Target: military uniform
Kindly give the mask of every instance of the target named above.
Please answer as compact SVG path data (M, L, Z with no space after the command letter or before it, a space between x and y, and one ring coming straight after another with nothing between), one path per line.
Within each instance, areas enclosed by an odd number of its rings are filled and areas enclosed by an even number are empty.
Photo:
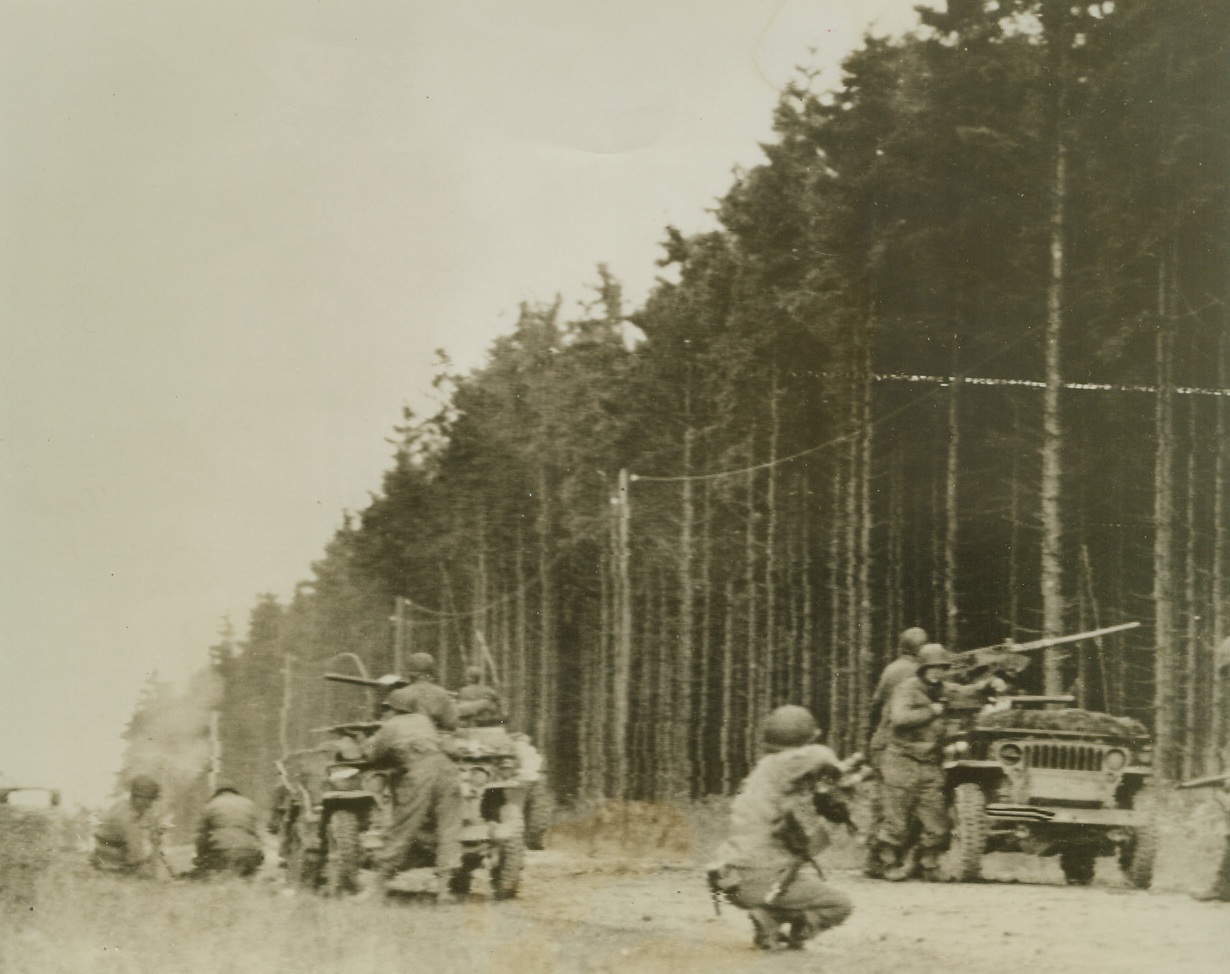
M95 845L91 858L92 865L102 871L147 878L156 877L161 846L162 825L159 810L152 804L142 809L135 807L131 799L127 798L112 806L103 816L94 832Z
M196 869L203 874L231 874L239 876L250 876L260 867L264 857L260 835L260 821L255 803L231 789L219 789L205 807L198 830L196 842Z
M396 694L400 709L430 717L438 729L451 732L457 728L459 719L457 707L451 694L442 687L426 679L419 679L396 691L389 696L390 701Z
M404 867L416 841L423 842L434 830L436 869L440 875L449 875L461 866L461 830L463 809L459 771L454 763L443 751L436 727L426 714L403 714L388 718L364 746L364 756L378 766L391 766L397 769L393 777L393 820L386 835L376 871L384 878L389 879Z
M809 938L846 920L853 908L848 898L825 883L815 858L828 844L828 833L812 802L815 780L821 770L837 764L837 756L824 745L810 744L766 755L756 765L731 805L731 833L718 851L722 887L733 904L749 910L756 928L758 945L769 949L778 946L778 928L789 922L791 931L782 946L799 947Z
M887 715L888 738L879 764L882 778L882 820L877 837L881 845L900 854L906 844L912 822L916 818L921 827L919 845L923 869L935 869L937 855L948 844L949 824L943 791L942 746L945 724L942 712L933 705L942 700L945 684L928 684L918 675L898 684L889 701Z
M469 725L493 721L498 722L502 713L500 694L494 688L477 681L465 685L457 692L457 709L462 723Z
M890 734L887 718L887 704L897 686L916 675L918 662L915 654L903 654L886 666L873 693L869 715L873 730L868 749L868 763L878 773L871 783L869 802L869 819L867 834L873 838L868 844L866 874L874 879L882 877L882 865L879 860L879 850L875 838L880 830L883 813L883 796L881 762Z

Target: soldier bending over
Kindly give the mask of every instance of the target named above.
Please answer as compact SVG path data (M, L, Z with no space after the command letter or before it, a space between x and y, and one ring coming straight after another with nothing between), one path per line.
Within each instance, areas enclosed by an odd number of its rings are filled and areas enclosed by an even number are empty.
M393 816L377 866L378 877L386 883L405 867L415 842L434 834L436 871L443 899L454 875L461 865L461 831L463 810L459 770L455 763L444 753L435 724L427 715L410 711L416 704L410 686L394 691L383 705L387 716L380 729L364 744L364 756L377 766L393 767Z

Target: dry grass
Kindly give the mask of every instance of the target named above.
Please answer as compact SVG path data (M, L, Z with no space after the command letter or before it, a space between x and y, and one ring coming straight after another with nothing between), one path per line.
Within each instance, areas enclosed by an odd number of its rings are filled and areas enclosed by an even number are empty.
M451 908L287 894L275 869L253 883L140 882L98 874L87 867L80 849L65 849L64 834L45 822L0 831L0 969L8 974L310 974L356 974L407 968L436 973L605 971L606 957L632 959L647 934L659 929L669 903L653 904L654 924L640 923L646 902L628 899L629 918L620 897L644 882L672 890L688 901L688 915L679 921L671 950L682 950L703 927L706 908L697 868L712 852L726 830L727 801L712 801L688 805L630 803L598 806L564 815L550 835L548 852L530 866L525 903L482 900ZM1162 891L1198 892L1207 887L1220 854L1223 819L1207 793L1167 795L1159 804L1162 839L1156 887ZM1062 883L1055 860L993 855L988 861L988 875L997 882ZM845 885L862 860L862 846L835 828L833 846L825 857ZM1099 862L1098 886L1123 886L1116 866ZM860 897L889 896L881 885L863 888Z

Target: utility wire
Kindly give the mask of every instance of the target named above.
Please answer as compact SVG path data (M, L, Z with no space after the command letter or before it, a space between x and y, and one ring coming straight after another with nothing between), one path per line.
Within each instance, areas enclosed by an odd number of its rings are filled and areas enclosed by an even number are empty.
M703 474L665 476L630 474L630 481L659 482L705 481L740 475L785 464L828 449L859 435L859 431L851 431L837 436L791 455L739 468ZM1017 386L1031 388L1046 388L1044 380L1000 379L973 376L964 372L948 377L943 376L871 373L872 381L898 381L936 384L943 387L959 381L964 384L990 386ZM1157 393L1157 387L1093 383L1063 382L1061 388L1083 391L1111 391ZM1009 350L1041 329L1043 325L1036 325L973 365L969 371L978 369ZM873 429L935 396L935 391L924 394L877 418L871 425ZM1230 397L1230 389L1214 389L1191 387L1177 387L1174 392L1184 395L1205 395L1219 397Z

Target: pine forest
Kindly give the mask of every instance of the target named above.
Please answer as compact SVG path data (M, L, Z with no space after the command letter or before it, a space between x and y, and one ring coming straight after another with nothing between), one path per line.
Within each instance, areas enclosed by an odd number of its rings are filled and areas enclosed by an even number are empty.
M918 625L954 651L1140 621L1138 629L1045 652L1023 675L1028 691L1075 694L1080 706L1142 719L1155 733L1155 765L1165 780L1216 770L1215 648L1230 634L1227 541L1230 459L1230 5L1221 0L1130 0L1076 5L1055 0L947 0L904 39L865 38L830 91L805 67L781 94L761 165L734 173L710 233L663 228L658 281L641 307L629 306L609 269L597 267L584 311L530 302L481 367L461 374L441 355L434 415L407 413L396 422L391 463L364 510L350 512L290 602L259 596L243 633L226 633L210 651L221 768L249 794L267 799L279 754L320 740L314 729L367 711L373 692L322 680L326 670L378 677L420 650L435 655L444 686L459 687L465 665L481 665L501 691L514 723L544 751L560 799L682 800L730 793L755 759L757 719L782 702L812 707L834 748L848 754L866 741L869 693L902 628Z

